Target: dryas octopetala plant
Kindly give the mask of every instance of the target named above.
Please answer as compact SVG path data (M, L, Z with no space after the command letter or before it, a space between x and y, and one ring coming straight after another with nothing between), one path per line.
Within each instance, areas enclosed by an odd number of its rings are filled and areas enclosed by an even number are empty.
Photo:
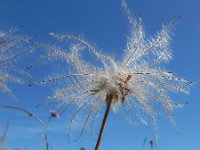
M17 61L22 56L32 52L32 48L29 43L30 43L30 38L27 36L23 35L18 35L17 33L17 29L11 28L13 29L11 29L7 31L0 31L0 91L5 92L11 95L14 94L9 86L9 85L11 82L15 82L20 84L24 83L24 79L22 79L26 76L29 76L25 71L18 66Z
M127 43L122 61L116 60L110 56L103 54L94 46L82 38L78 36L63 34L49 33L49 35L62 42L67 41L71 41L70 51L59 47L40 44L39 45L48 51L48 55L35 62L33 65L43 62L47 60L62 59L62 62L66 63L73 68L72 71L62 75L51 75L48 79L31 84L30 86L37 84L42 84L62 80L72 81L71 83L63 81L64 87L54 90L54 94L48 99L55 101L59 108L64 110L70 106L75 105L77 108L71 119L69 127L70 128L73 121L79 112L83 111L87 113L81 134L89 121L94 119L97 113L102 108L102 104L106 104L106 108L102 123L95 148L97 150L99 147L106 122L111 107L115 111L119 110L123 115L131 124L135 124L139 121L146 126L150 123L153 127L155 132L157 131L157 118L159 114L157 111L159 105L165 114L174 125L172 113L174 109L182 106L175 103L170 99L169 94L171 92L178 91L188 93L187 87L191 82L173 75L173 73L168 71L161 67L165 63L171 60L172 56L169 44L171 39L170 34L172 28L180 17L176 19L168 25L162 27L160 31L150 38L147 38L142 27L142 21L140 17L138 21L133 17L124 0L121 0L123 8L129 20L131 28L131 33L127 39ZM85 50L92 54L99 62L93 61L95 62L88 61L88 58L84 58L81 54L85 52ZM136 119L130 119L127 113L131 113ZM156 110L154 107L156 103Z

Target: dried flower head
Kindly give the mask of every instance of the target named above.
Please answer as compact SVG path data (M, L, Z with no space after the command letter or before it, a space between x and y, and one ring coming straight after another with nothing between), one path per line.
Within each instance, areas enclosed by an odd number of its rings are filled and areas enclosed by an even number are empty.
M137 120L146 126L150 123L153 126L155 133L157 129L157 118L159 114L156 110L160 108L166 112L167 116L174 125L172 114L173 110L183 105L176 105L169 97L170 92L181 91L179 92L188 93L187 87L191 82L173 75L173 73L166 70L162 67L164 62L165 63L172 59L172 55L170 47L171 33L172 28L179 18L168 25L162 27L162 29L158 33L151 37L146 37L142 25L142 20L140 17L138 21L133 17L124 0L121 0L123 8L128 17L131 27L131 33L128 39L124 55L121 61L115 59L110 56L103 54L94 46L82 38L77 36L53 33L49 33L49 35L61 41L71 41L70 52L57 46L39 45L48 51L48 55L34 63L37 64L47 60L60 59L69 66L73 66L72 72L57 76L53 75L46 80L40 81L33 84L43 84L56 81L65 80L69 80L73 83L65 82L65 87L55 90L53 96L49 97L49 100L55 100L56 102L63 110L71 104L75 104L78 108L72 117L70 123L70 127L73 120L80 111L84 109L87 113L84 125L84 129L90 118L94 118L97 112L101 109L103 104L106 104L106 109L98 139L95 149L98 149L104 128L110 109L111 107L115 111L119 110L128 121L132 124L137 124ZM85 51L91 53L96 60L92 61L89 60L90 57L86 58L82 56ZM130 113L136 117L132 120L125 114Z
M50 113L52 117L59 119L60 119L60 117L58 113L54 110L49 110Z
M26 54L31 52L33 50L32 49L28 43L29 43L30 38L27 36L20 36L16 34L17 29L11 29L7 31L6 32L0 31L0 90L7 93L12 94L12 90L10 89L8 85L10 82L14 82L22 84L24 81L23 79L18 76L21 75L27 75L25 76L29 75L23 71L25 70L19 68L16 64L16 60L23 55L27 55Z

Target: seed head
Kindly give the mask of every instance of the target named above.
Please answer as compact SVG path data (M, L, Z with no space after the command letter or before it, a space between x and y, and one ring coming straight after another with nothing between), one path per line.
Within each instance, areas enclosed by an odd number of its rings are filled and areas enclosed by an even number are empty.
M29 76L24 70L19 68L16 63L18 58L29 53L33 50L29 43L30 43L30 38L27 36L21 36L17 35L16 31L18 31L15 29L10 29L10 30L5 32L1 31L0 32L0 90L7 93L12 94L12 90L8 87L8 83L13 82L20 83L20 84L24 83L24 80L20 77L18 76L23 75L25 78L25 76Z
M98 49L83 38L79 36L51 33L49 35L62 42L70 41L72 43L69 47L70 51L60 47L41 44L39 45L48 51L48 56L42 58L34 64L36 64L48 60L61 59L66 65L71 67L71 72L58 76L52 75L46 80L36 82L44 84L48 82L65 80L64 88L59 88L55 90L53 96L49 97L49 100L55 100L57 105L62 109L73 104L77 105L77 110L73 116L72 121L78 113L83 110L87 113L84 126L85 127L89 119L87 118L94 118L105 102L111 99L113 100L111 106L115 112L119 110L128 122L135 125L140 122L146 126L150 122L154 128L155 133L157 130L157 118L160 113L160 109L164 111L169 119L174 125L172 114L173 110L178 107L170 98L170 93L177 91L188 93L187 85L192 83L184 79L174 76L172 72L164 69L163 65L172 59L172 55L170 45L172 28L180 17L176 18L173 22L168 25L162 27L160 31L153 36L146 36L142 26L142 18L137 19L132 15L124 0L121 0L123 8L128 17L131 28L131 33L128 37L124 55L121 61L115 59L108 55L101 53ZM90 62L88 58L81 57L83 53L89 53L92 57L94 61ZM129 114L135 116L134 119L130 119Z

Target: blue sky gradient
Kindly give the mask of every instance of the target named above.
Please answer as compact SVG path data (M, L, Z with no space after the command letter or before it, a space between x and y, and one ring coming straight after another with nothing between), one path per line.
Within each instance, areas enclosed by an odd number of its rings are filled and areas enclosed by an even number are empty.
M94 44L102 51L111 55L118 59L122 59L123 50L126 46L126 40L130 31L130 27L127 19L120 5L120 1L114 0L24 0L0 0L0 25L1 29L8 29L12 27L17 27L20 31L31 35L34 41L48 41L47 33L51 32L68 33L78 35L83 35L89 42ZM162 23L167 24L179 15L183 16L173 30L174 35L171 45L173 52L173 60L164 67L179 76L183 77L192 81L200 78L200 14L200 0L170 0L166 1L162 0L127 0L127 4L135 17L142 16L143 20L143 25L147 36L153 36L160 28ZM199 83L192 85L190 95L176 94L171 95L174 101L189 102L183 109L175 111L174 115L177 127L180 132L178 135L169 122L162 116L158 122L158 137L157 150L198 150L200 147L200 120L198 116L200 113L200 100ZM131 126L122 116L117 113L111 113L106 127L101 145L101 150L146 150L151 148L148 142L143 146L143 141L146 136L148 140L152 138L152 133L151 129ZM19 112L8 110L0 110L0 123L5 123L8 119L10 124L6 140L12 150L16 147L27 148L27 150L34 150L40 135L41 129L39 125L27 116ZM50 106L42 106L36 110L34 106L46 99L48 95L51 95L51 88L44 86L29 87L26 85L11 85L16 96L21 102L17 103L8 95L0 93L0 104L16 105L27 109L42 118L47 120ZM59 120L54 119L49 125L48 134L50 143L54 150L78 150L83 146L88 150L92 150L95 143L88 128L85 132L79 142L73 142L73 137L70 143L68 143L66 126L70 116L66 114ZM34 80L43 79L45 76L45 64L43 69L34 69L29 72L35 76ZM33 58L20 60L23 67L30 65ZM74 127L74 131L80 129L78 122ZM40 149L44 149L44 145L42 141Z

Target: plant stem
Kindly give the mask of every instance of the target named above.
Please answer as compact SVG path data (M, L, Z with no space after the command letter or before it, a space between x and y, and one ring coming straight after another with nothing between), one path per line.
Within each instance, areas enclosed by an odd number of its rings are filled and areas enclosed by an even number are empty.
M112 95L108 95L106 98L107 105L106 109L102 123L98 138L95 148L95 150L98 150L99 148L103 133L107 119L109 114L112 102L113 96Z

